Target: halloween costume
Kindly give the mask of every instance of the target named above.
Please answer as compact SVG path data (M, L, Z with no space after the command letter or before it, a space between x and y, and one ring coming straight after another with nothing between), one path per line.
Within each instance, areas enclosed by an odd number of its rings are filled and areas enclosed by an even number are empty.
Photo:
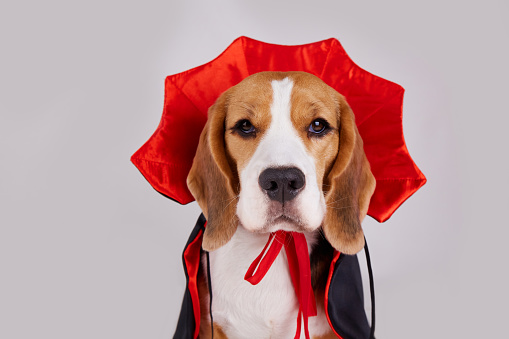
M356 117L355 122L364 143L364 150L377 184L369 206L368 214L380 222L386 221L399 206L426 182L425 177L411 159L404 141L402 127L402 104L404 89L399 85L376 76L357 66L348 56L337 39L330 39L300 46L285 46L269 44L240 36L220 56L206 64L166 78L164 107L161 122L151 137L130 159L153 187L162 194L182 204L186 204L194 200L187 187L186 181L198 143L199 137L207 118L207 110L223 92L252 74L263 71L304 71L317 76L334 89L345 96ZM368 338L371 334L364 310L360 273L357 257L340 254L336 251L330 267L325 296L327 316L330 325L338 336L344 338ZM176 332L174 338L197 338L199 329L199 300L196 286L203 232L206 222L202 214L193 230L183 254L184 267L188 283Z

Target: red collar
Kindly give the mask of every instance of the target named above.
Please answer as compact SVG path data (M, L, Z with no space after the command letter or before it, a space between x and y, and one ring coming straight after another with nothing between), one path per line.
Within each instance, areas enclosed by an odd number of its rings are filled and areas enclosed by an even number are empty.
M308 322L308 317L317 315L316 303L311 283L310 261L307 243L305 237L302 233L294 232L278 231L270 234L268 241L261 253L253 262L246 273L245 280L254 285L258 284L264 277L284 245L288 261L293 285L299 302L299 310L297 318L297 329L295 339L300 338L301 326L301 318L304 322L304 328L306 339L309 339Z

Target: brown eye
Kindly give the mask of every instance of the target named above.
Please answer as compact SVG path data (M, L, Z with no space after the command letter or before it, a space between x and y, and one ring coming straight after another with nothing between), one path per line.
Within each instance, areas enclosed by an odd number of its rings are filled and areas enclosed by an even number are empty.
M321 119L315 119L310 125L308 129L308 133L309 132L316 135L322 135L328 129L329 125L325 120Z
M237 122L235 129L245 134L250 134L255 132L255 128L254 127L249 120L245 119Z

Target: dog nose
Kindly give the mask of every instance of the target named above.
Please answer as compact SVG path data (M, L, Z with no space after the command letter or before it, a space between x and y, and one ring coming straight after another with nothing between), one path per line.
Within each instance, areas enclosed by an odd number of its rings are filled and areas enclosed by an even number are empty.
M259 185L266 193L271 200L279 201L281 203L292 200L302 189L305 185L305 177L302 171L294 167L289 168L269 168L264 170L259 177Z

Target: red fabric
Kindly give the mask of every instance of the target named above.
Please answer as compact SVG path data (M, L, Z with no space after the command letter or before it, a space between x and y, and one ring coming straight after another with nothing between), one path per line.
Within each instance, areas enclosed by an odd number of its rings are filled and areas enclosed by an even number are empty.
M371 200L368 214L380 222L386 221L400 205L426 182L425 177L411 159L404 141L402 127L402 103L404 90L401 86L365 71L353 62L336 38L298 46L284 46L265 43L242 36L233 42L220 56L206 64L166 78L164 107L161 122L151 138L132 156L131 160L153 187L161 193L185 205L194 200L186 185L186 178L191 167L201 131L207 119L207 111L221 93L250 75L262 71L303 71L316 75L345 96L356 116L356 122L364 142L364 148L378 185Z
M197 236L186 248L183 255L186 266L189 281L188 283L188 287L191 297L193 308L193 313L195 318L195 322L196 326L194 332L194 339L198 338L200 326L200 303L199 298L197 281L198 273L200 262L200 251L202 244L202 239L203 231L200 230ZM205 225L206 228L206 222Z
M328 309L328 303L329 299L328 299L331 280L334 272L334 268L336 263L340 256L340 252L336 251L334 251L334 255L330 266L325 292L325 299L324 301L326 317L330 327L334 333L339 339L343 339L336 331L333 326L330 317Z
M245 275L245 280L254 285L258 284L266 274L284 246L289 265L290 273L296 294L299 301L299 311L297 317L297 327L295 339L299 339L301 331L301 319L303 319L306 339L309 339L308 321L308 317L317 315L316 303L311 283L311 275L309 254L307 244L305 237L302 233L281 231L271 233L267 243L258 257L253 261Z

